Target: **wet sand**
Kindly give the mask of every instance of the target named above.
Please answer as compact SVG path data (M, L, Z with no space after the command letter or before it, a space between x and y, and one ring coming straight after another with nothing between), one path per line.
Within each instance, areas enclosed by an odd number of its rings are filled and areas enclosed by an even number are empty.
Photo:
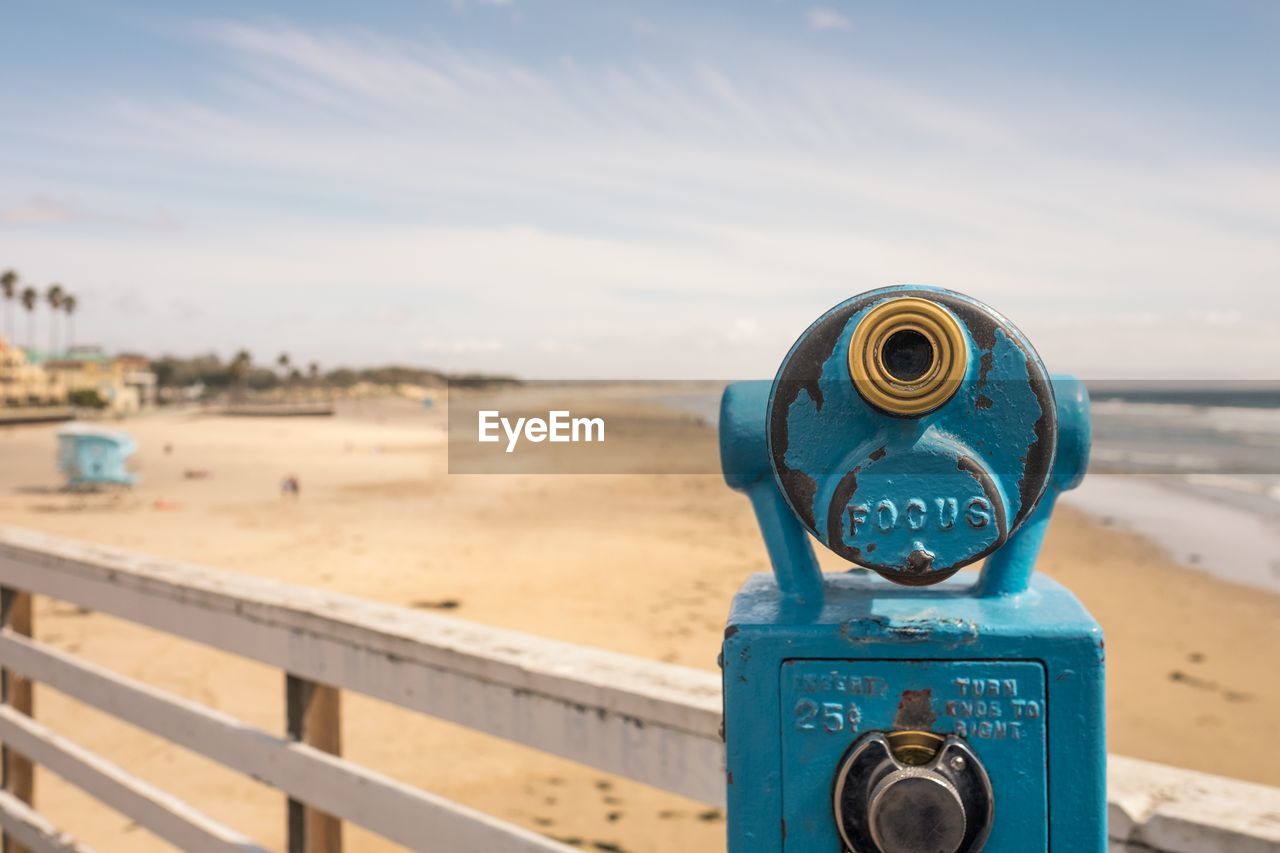
M331 419L235 419L179 414L148 415L119 425L138 440L142 485L121 500L70 497L56 491L53 426L0 429L0 522L452 615L550 637L713 670L728 601L745 575L768 568L749 507L714 475L448 475L442 412L391 400L344 404ZM1271 654L1280 639L1280 598L1180 567L1151 542L1066 507L1056 516L1040 567L1075 589L1107 630L1110 748L1113 752L1280 785L1280 752L1266 734L1280 714L1280 688ZM662 851L723 849L723 818L716 810L348 693L344 697L344 751L349 757L403 780L591 850ZM58 602L36 601L38 639L276 732L283 729L283 677L279 672ZM284 844L285 809L280 794L39 687L36 715L55 730L129 768L274 848ZM150 835L41 770L37 782L37 806L84 841L105 851L166 849ZM686 416L656 419L651 406L633 409L653 441L675 448L707 441L709 433ZM355 827L347 828L349 850L394 849ZM281 499L279 481L291 473L301 480L300 500Z

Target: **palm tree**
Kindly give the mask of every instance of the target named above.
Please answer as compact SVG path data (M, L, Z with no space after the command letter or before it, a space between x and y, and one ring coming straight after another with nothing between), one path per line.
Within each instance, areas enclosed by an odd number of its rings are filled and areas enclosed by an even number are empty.
M11 268L0 274L0 290L5 301L5 326L6 338L11 346L13 342L12 339L14 334L13 327L13 308L12 304L17 294L17 286L19 279L18 273Z
M69 294L63 298L62 307L66 315L67 331L67 347L69 351L74 345L74 316L78 303L77 297L73 295Z
M286 396L288 391L293 385L293 374L297 371L290 371L291 359L287 353L281 353L277 358L276 363L280 370L282 382L286 390Z
M34 324L34 311L38 303L39 297L38 291L33 287L28 286L21 292L20 299L22 305L28 314L28 330L27 338L28 348L34 348L34 339L35 335Z
M60 284L54 283L47 289L46 298L51 310L49 325L50 344L49 351L51 355L57 350L57 318L66 292Z
M251 355L247 350L241 349L234 357L229 366L228 371L235 385L233 392L236 397L242 397L252 363Z
M314 384L318 383L320 376L320 367L318 363L313 361L308 364L308 376L311 382Z

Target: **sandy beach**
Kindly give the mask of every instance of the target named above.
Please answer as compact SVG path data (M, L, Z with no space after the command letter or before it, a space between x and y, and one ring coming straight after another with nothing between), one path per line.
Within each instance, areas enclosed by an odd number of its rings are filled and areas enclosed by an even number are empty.
M333 419L232 419L194 413L159 413L120 423L141 446L135 462L143 483L120 500L62 495L54 465L54 426L0 429L0 522L325 589L713 671L729 599L748 573L768 568L748 504L713 475L448 475L443 412L401 399L343 403ZM1220 581L1196 569L1179 566L1155 543L1068 507L1057 514L1039 567L1074 588L1107 631L1110 751L1280 786L1280 753L1267 734L1280 714L1280 684L1269 652L1280 640L1280 597ZM593 851L723 850L723 816L708 807L353 695L345 695L343 737L347 756L398 778ZM283 728L283 677L273 670L54 601L36 601L37 639L277 732ZM36 715L51 727L279 850L283 843L285 819L282 795L39 687ZM42 771L37 780L38 807L74 835L103 850L160 850L166 845ZM621 407L610 423L639 417L654 441L674 446L706 445L714 435L690 417L645 406ZM349 850L394 849L391 845L349 825ZM291 473L300 479L300 500L282 500L279 481ZM825 568L839 570L839 561L825 553Z

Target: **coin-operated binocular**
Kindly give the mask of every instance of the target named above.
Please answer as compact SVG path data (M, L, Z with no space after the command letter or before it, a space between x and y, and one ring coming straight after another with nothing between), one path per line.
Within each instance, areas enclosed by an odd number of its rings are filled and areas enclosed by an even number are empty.
M774 572L751 577L735 597L722 649L730 852L817 853L1029 853L1050 850L1096 853L1106 850L1103 639L1099 627L1068 589L1032 571L1056 498L1085 475L1090 433L1087 394L1075 378L1050 378L1030 343L1008 320L976 300L946 290L910 286L879 289L848 300L821 316L792 347L773 382L739 382L727 387L721 406L721 452L726 481L752 499ZM855 567L823 575L810 545L810 535ZM960 569L985 558L980 574L957 575Z

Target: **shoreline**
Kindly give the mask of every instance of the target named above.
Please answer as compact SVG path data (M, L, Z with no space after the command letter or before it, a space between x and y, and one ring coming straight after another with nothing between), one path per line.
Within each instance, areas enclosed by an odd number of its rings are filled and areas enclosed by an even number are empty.
M1185 486L1173 475L1125 475L1091 472L1077 489L1064 493L1059 502L1091 515L1100 525L1117 527L1145 538L1168 553L1171 559L1190 570L1202 572L1220 581L1259 589L1280 596L1280 525L1271 517L1220 501Z

